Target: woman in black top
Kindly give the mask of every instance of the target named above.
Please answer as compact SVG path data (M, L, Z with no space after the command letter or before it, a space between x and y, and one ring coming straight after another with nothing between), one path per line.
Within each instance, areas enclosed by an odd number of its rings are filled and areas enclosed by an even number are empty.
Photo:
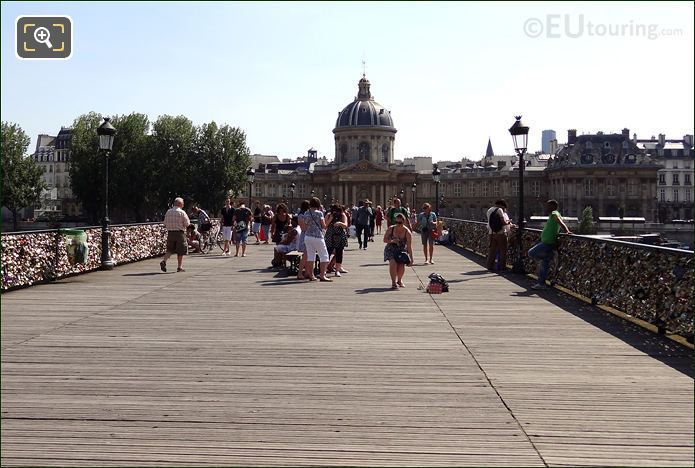
M330 211L326 219L327 227L325 238L327 249L329 253L334 255L329 264L328 268L331 269L332 263L335 276L340 277L342 273L349 272L342 267L343 259L343 253L344 249L348 244L348 238L346 230L348 226L347 216L343 206L336 204L331 206Z
M277 205L276 212L271 221L271 240L277 245L281 240L282 236L287 230L290 223L290 217L287 212L287 208L285 204L281 203Z

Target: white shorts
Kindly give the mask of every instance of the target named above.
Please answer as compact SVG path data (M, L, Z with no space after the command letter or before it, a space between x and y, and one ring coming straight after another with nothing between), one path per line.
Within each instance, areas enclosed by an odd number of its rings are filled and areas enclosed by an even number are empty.
M230 226L223 226L222 228L222 232L224 240L227 241L231 241L232 237L232 227Z
M317 253L321 262L329 262L329 256L325 242L324 238L319 238L307 236L304 238L306 249L307 255L307 260L311 262L315 260Z

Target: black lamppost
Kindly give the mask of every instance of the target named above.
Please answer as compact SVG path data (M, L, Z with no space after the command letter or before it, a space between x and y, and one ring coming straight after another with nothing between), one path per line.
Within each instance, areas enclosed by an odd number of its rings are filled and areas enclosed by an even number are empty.
M292 182L290 186L290 195L291 193L290 202L290 212L292 215L293 211L293 204L295 189L296 185L295 182Z
M439 217L439 187L441 175L441 172L438 167L438 164L434 164L432 174L433 179L435 186L436 191L435 196L436 205L435 214Z
M519 188L517 242L517 257L514 264L513 271L515 273L525 274L525 270L522 258L523 246L522 241L525 222L524 215L524 192L523 177L525 164L524 160L524 156L527 150L527 144L529 128L523 125L521 121L521 116L515 116L516 120L509 131L512 136L516 153L518 157L519 171Z
M249 199L248 206L251 207L252 201L252 189L255 179L255 170L251 167L247 172L247 181L249 185Z
M414 181L411 187L412 195L412 204L415 209L416 203L416 197L417 183L415 182Z
M109 173L109 154L112 149L116 129L110 123L110 118L104 118L104 122L97 128L97 133L99 137L99 149L105 153L105 206L104 217L102 225L102 241L101 264L101 268L105 270L110 270L114 268L115 264L110 255L109 246L109 240L110 236L109 227L108 203Z

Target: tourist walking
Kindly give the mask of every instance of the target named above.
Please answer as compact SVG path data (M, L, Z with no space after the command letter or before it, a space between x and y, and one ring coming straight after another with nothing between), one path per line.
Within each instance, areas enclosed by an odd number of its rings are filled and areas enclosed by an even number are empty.
M386 245L384 249L384 261L389 261L389 272L392 284L391 288L395 290L405 286L402 280L405 272L406 265L411 265L413 256L412 251L412 238L411 231L405 226L406 220L406 216L402 213L398 213L395 217L395 221L394 225L387 229L384 235L383 240Z
M325 240L328 253L334 257L330 260L329 266L334 263L333 268L336 277L340 277L344 273L349 272L342 267L344 249L348 246L347 223L347 216L344 209L341 205L335 204L332 205L329 213L326 218L327 230L326 228Z
M224 241L223 251L222 256L230 256L230 243L232 240L232 230L234 223L234 218L235 210L231 205L231 201L228 197L225 200L225 206L221 209L222 233Z
M258 201L256 201L254 210L253 215L253 219L252 232L256 240L255 244L257 245L260 244L260 239L259 235L261 227L261 220L262 210Z
M309 274L307 266L307 255L305 242L306 230L306 217L310 208L309 200L303 200L300 205L298 219L298 225L300 229L300 233L297 250L303 253L299 264L297 278L299 280L310 279L311 275ZM305 267L307 271L305 272Z
M371 213L369 220L369 242L374 242L375 226L375 214L374 209L372 206L372 202L368 200L366 200L366 204L367 204Z
M356 235L359 245L359 249L367 249L368 245L368 240L370 236L370 219L373 215L372 209L369 205L370 203L368 199L359 202L359 207L356 213Z
M324 214L320 211L321 203L318 198L314 197L309 201L310 207L309 211L305 215L305 221L306 230L305 243L307 255L307 268L309 271L309 279L313 281L315 280L313 268L314 259L319 255L320 265L320 280L326 282L331 282L332 280L326 276L326 271L329 259L324 236L326 225Z
M488 222L487 226L489 235L489 248L486 265L488 270L495 271L495 260L499 257L498 270L503 271L507 270L506 265L508 246L508 234L511 227L511 222L506 212L507 204L504 199L497 199L493 207L489 208L486 214Z
M289 228L291 219L288 213L287 206L283 203L281 203L276 206L276 211L271 222L271 239L273 243L278 244L281 240L282 236Z
M408 210L401 206L401 201L398 197L394 197L392 202L392 206L387 210L386 217L387 223L387 227L390 227L396 224L396 215L400 213L404 216L405 225L410 231L411 225L409 219L410 218Z
M243 201L238 203L238 208L235 212L234 218L235 246L235 253L234 257L238 257L240 245L242 252L242 257L245 257L248 236L251 229L252 213L245 205Z
M381 230L382 224L384 217L384 213L382 207L379 205L377 205L375 213L375 219L376 235L380 235L381 234Z
M424 264L434 264L433 260L434 242L438 232L437 227L437 215L433 212L429 203L424 203L422 207L422 211L416 218L416 222L414 229L420 229L421 238L425 260Z
M166 263L171 255L177 254L177 272L183 272L183 257L187 252L187 245L186 230L191 223L189 218L183 209L184 205L184 200L179 197L174 200L173 206L166 212L163 223L167 231L166 253L164 255L163 259L160 263L160 267L163 272L167 272Z
M531 289L538 290L547 289L546 282L550 263L554 257L554 253L557 247L557 239L561 226L567 234L572 234L562 218L558 209L559 205L557 201L551 199L546 202L546 211L550 214L541 234L541 242L538 243L527 252L529 256L539 263L538 282L531 287Z
M261 216L261 229L263 233L265 239L264 244L268 244L270 239L271 224L274 214L269 205L264 205L263 210Z

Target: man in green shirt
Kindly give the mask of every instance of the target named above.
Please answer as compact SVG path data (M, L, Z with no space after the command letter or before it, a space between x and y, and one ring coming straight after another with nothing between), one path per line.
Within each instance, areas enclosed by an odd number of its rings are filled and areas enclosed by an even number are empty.
M395 226L396 224L396 215L399 213L403 214L405 218L405 225L408 229L412 229L410 223L410 218L409 213L407 209L401 206L401 200L396 197L393 200L393 205L387 210L387 214L386 218L388 227Z
M528 251L528 256L539 262L539 267L538 282L531 287L531 289L538 290L547 289L545 282L547 277L550 263L553 259L555 250L557 245L557 239L561 226L567 234L572 234L564 222L558 210L558 201L549 199L546 203L546 208L549 213L548 219L541 234L541 241Z

